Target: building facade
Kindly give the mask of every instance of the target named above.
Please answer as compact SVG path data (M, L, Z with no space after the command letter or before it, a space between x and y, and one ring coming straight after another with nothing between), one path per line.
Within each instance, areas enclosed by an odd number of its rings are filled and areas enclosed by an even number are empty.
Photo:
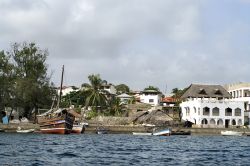
M182 120L191 122L197 127L220 128L224 128L240 126L244 126L244 103L241 101L234 101L230 99L230 95L222 86L218 85L198 85L192 84L184 94L182 97L183 101L180 105L182 112Z
M236 83L234 84L229 84L224 86L226 90L230 93L233 101L240 101L244 102L244 123L248 125L249 125L250 119L250 83Z
M161 99L162 95L161 92L159 92L155 90L144 90L146 91L142 91L140 95L140 102L150 104L153 106L159 106L160 104Z

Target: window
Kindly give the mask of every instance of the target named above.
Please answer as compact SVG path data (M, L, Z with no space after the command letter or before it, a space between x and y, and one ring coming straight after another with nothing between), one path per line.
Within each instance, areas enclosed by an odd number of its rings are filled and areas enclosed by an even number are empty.
M154 99L149 99L149 103L153 103L154 101Z
M232 109L230 108L226 108L225 111L225 116L232 116Z
M212 116L219 116L219 108L215 107L216 108L213 108L212 112Z
M206 95L207 95L206 91L204 89L200 89L200 90L199 94Z
M215 94L218 95L222 95L222 93L219 89L215 89Z
M205 116L209 116L210 112L210 108L206 107L204 107L203 110L203 115Z
M203 119L202 122L202 124L208 124L208 123L207 119Z
M194 107L194 112L196 115L196 107Z
M235 116L241 116L241 109L240 108L236 108L235 111Z

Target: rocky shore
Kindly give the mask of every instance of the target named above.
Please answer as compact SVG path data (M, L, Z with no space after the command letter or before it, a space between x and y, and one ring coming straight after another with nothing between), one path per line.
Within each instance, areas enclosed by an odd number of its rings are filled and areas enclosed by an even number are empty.
M101 126L106 129L110 132L108 133L119 134L130 134L133 132L152 132L153 128L162 129L167 128L171 128L173 132L178 131L182 131L186 132L190 131L192 136L193 135L220 135L220 132L226 130L237 131L241 132L250 133L250 129L236 128L187 128L180 127L162 126L154 126L156 127L141 125L103 125ZM18 124L10 124L6 125L0 124L0 129L5 131L6 132L16 132L17 128L20 127L23 129L34 129L39 132L39 126L38 124L28 123L20 123ZM86 127L85 133L95 133L97 127L101 127L97 124L88 124L90 125Z

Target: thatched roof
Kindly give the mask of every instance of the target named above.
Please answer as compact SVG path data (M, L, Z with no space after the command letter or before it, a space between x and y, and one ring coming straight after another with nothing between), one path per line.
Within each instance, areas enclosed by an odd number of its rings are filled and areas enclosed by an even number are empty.
M181 98L183 99L191 97L194 98L229 98L231 97L229 93L220 85L207 85L191 84L187 90L182 96Z

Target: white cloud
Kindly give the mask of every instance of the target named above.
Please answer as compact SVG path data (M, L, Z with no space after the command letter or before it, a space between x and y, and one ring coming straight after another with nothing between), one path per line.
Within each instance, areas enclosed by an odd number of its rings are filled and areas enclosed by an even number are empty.
M66 64L66 73L69 73L66 83L78 85L87 81L87 76L92 73L100 73L103 78L116 84L121 83L126 83L134 89L142 89L146 86L151 85L157 86L163 90L168 83L169 89L176 87L184 87L193 82L206 82L221 83L243 79L247 76L249 47L243 43L244 49L239 46L242 39L247 44L250 24L248 20L231 20L234 24L230 26L224 25L222 16L211 17L214 11L210 9L216 1L208 1L158 0L109 0L105 1L99 0L77 0L73 1L61 0L46 0L42 1L24 0L1 0L0 5L0 48L7 49L10 43L25 41L35 41L42 48L48 48L50 53L48 61L51 70L55 71L53 80L58 82L62 64ZM219 23L215 26L206 27L212 23ZM243 66L235 69L233 65ZM229 15L231 11L223 11ZM243 62L240 57L244 58Z

